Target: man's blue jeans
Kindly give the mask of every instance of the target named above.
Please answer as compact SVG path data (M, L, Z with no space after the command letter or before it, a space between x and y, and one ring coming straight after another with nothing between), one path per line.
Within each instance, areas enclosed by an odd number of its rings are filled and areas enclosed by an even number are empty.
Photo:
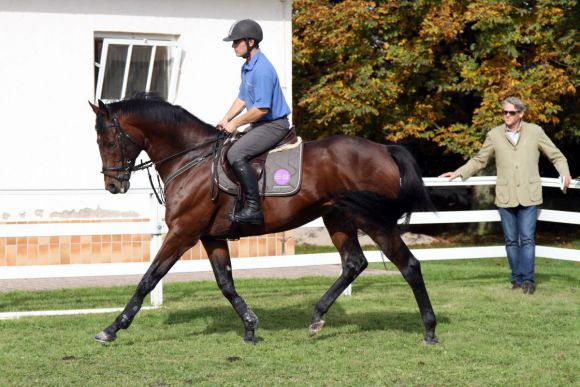
M510 208L499 208L499 209L506 247L507 255L511 270L511 281L516 283L521 284L525 281L535 282L534 275L535 251L535 234L537 218L537 206L531 206L527 207L521 206Z

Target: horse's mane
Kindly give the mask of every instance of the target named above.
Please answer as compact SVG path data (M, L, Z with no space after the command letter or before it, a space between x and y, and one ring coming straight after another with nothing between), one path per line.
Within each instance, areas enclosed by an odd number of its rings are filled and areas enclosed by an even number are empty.
M166 101L156 93L152 93L140 92L131 97L108 105L112 112L116 113L121 112L125 114L139 116L149 120L166 123L170 125L181 125L190 123L197 126L201 126L207 129L215 129L214 127L204 122L179 105L174 105Z

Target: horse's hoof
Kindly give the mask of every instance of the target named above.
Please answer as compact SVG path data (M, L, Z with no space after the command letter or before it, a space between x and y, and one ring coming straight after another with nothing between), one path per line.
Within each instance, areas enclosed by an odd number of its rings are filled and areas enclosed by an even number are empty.
M323 327L325 323L324 319L319 321L310 325L309 330L309 335L312 337L318 334L318 333Z
M427 345L435 345L439 343L437 339L434 337L430 337L432 338L425 338L424 340L424 344Z
M244 344L250 344L255 345L256 343L256 342L253 329L249 331L247 331L243 340Z
M114 334L109 334L104 331L102 331L99 333L94 337L96 341L103 343L108 343L113 341L116 339L116 335Z
M244 337L243 343L245 344L252 345L256 345L256 343L255 339L245 339Z

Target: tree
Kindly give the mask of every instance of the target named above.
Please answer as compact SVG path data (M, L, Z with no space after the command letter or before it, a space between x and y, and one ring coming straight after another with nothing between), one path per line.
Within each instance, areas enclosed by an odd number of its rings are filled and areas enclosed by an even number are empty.
M305 138L315 139L338 133L357 135L378 141L398 142L407 139L427 141L443 148L446 152L468 157L479 148L486 132L500 121L501 107L498 102L510 95L520 96L528 105L526 120L540 124L558 143L579 143L580 131L577 126L579 109L576 91L579 79L577 22L580 18L577 2L572 0L510 1L478 0L471 1L427 0L406 1L402 0L362 1L294 0L293 33L294 120Z

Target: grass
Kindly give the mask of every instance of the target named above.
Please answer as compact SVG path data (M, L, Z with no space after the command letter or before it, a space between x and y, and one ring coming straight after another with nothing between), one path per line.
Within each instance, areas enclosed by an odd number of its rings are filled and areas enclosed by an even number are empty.
M489 233L482 235L478 235L474 233L461 233L441 232L434 236L438 241L428 245L408 245L412 248L445 248L475 246L483 246L504 245L503 236L502 232ZM572 226L568 234L549 232L544 231L536 234L536 244L539 245L575 249L580 249L580 238L577 237L580 228ZM295 246L295 253L300 254L317 253L336 252L335 246L326 246L306 244L300 244ZM364 245L362 250L378 250L377 245Z
M577 263L542 259L536 262L538 290L532 297L508 290L508 269L504 259L487 259L444 262L425 262L421 265L439 323L437 331L440 342L437 346L422 345L423 328L411 290L399 275L361 276L353 286L353 296L340 298L326 317L327 325L316 338L309 338L307 332L313 305L335 279L325 277L279 280L265 279L237 280L237 288L260 317L257 346L242 345L242 325L213 282L171 283L165 285L165 306L161 310L141 312L129 330L120 332L118 340L110 345L97 344L91 337L112 321L114 314L36 318L0 322L0 385L139 386L235 386L239 385L346 386L392 385L417 386L493 386L514 385L570 386L579 383L578 349L580 342L579 296L580 270ZM64 308L123 306L132 293L133 287L0 293L0 311Z

